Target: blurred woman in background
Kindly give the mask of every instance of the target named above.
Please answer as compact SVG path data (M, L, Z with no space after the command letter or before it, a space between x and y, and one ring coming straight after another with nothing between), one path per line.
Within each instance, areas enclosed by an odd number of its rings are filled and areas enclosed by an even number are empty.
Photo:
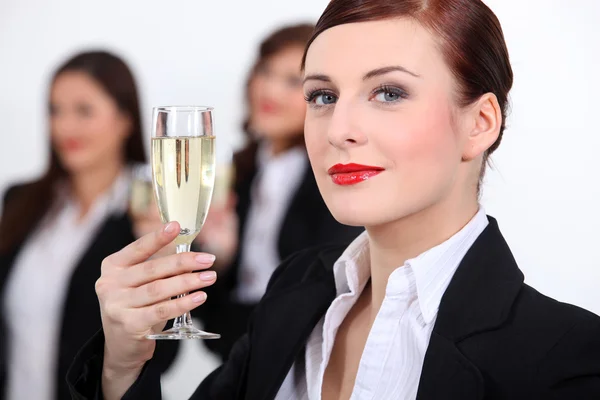
M304 122L306 107L302 85L301 64L304 48L315 26L308 24L281 27L272 33L261 43L256 61L247 82L246 97L248 108L248 116L243 127L248 139L247 146L234 156L235 172L235 198L225 210L212 210L197 240L203 249L218 256L215 266L220 275L215 287L208 289L209 299L204 307L199 308L197 315L203 319L207 330L221 334L221 339L204 343L225 360L233 344L245 331L249 315L264 293L270 276L281 261L298 250L331 242L348 243L361 232L362 228L343 226L333 218L322 199L309 164L304 143Z
M0 329L0 397L12 400L35 399L64 399L70 397L64 379L68 367L77 351L101 326L100 312L94 288L103 258L135 239L130 218L127 213L130 181L130 164L145 162L137 89L132 72L120 58L105 52L87 52L75 56L58 68L51 81L49 104L50 142L50 166L40 179L11 187L5 194L3 212L0 222L0 301L3 309ZM167 366L175 355L169 350L162 351Z

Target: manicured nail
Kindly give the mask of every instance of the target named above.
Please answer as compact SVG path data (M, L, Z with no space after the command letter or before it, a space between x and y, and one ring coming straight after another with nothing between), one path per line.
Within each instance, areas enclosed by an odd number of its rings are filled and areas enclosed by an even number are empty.
M195 259L197 263L205 265L207 264L211 264L215 261L216 257L214 255L205 253L201 253L201 254L196 255Z
M170 233L174 232L175 228L175 223L171 222L165 226L164 231L166 233Z
M206 300L207 295L203 292L199 292L199 293L193 295L192 300L195 303L200 303Z
M216 280L216 272L214 271L207 271L199 274L200 279L203 281L213 281L215 278Z

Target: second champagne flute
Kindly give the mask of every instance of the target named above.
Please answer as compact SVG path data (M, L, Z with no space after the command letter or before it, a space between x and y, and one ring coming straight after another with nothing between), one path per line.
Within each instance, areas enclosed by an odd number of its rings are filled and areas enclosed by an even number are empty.
M177 221L182 229L175 241L177 253L189 252L192 242L202 228L210 205L215 179L215 139L213 128L212 108L196 106L170 106L153 108L152 131L152 170L154 191L162 220L166 222ZM210 339L218 339L220 335L199 330L193 326L191 316L189 312L175 319L172 328L157 334L148 335L148 339L187 339L191 338Z

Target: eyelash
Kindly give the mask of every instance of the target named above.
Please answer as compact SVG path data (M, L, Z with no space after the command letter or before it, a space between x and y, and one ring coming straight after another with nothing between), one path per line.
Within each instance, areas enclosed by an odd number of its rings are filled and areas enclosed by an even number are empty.
M374 89L369 96L369 101L379 94L384 93L390 93L398 96L398 100L390 102L380 102L383 104L393 104L397 103L401 99L407 99L409 96L407 92L403 89L399 87L395 86L387 85L381 85ZM305 101L313 107L317 108L324 107L324 105L317 105L313 103L318 96L325 95L337 96L333 91L322 89L316 89L308 92L305 96Z
M332 92L327 90L319 89L315 89L310 91L304 96L306 102L308 103L312 103L315 99L317 96L328 94L334 96L336 95Z
M407 91L401 88L402 87L387 85L381 85L374 90L371 95L371 99L375 96L382 93L390 93L396 95L401 99L406 99L409 97ZM392 103L396 103L396 101L395 101Z

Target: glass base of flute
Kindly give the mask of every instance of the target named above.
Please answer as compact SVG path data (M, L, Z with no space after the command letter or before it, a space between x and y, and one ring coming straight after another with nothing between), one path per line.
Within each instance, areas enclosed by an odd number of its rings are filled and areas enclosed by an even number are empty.
M206 332L194 327L190 312L187 312L176 318L173 323L173 327L160 333L147 335L146 338L150 339L159 340L203 339L219 339L220 335L218 334ZM190 251L190 244L178 244L176 248L177 253L188 252ZM177 296L177 299L187 295L188 293Z

